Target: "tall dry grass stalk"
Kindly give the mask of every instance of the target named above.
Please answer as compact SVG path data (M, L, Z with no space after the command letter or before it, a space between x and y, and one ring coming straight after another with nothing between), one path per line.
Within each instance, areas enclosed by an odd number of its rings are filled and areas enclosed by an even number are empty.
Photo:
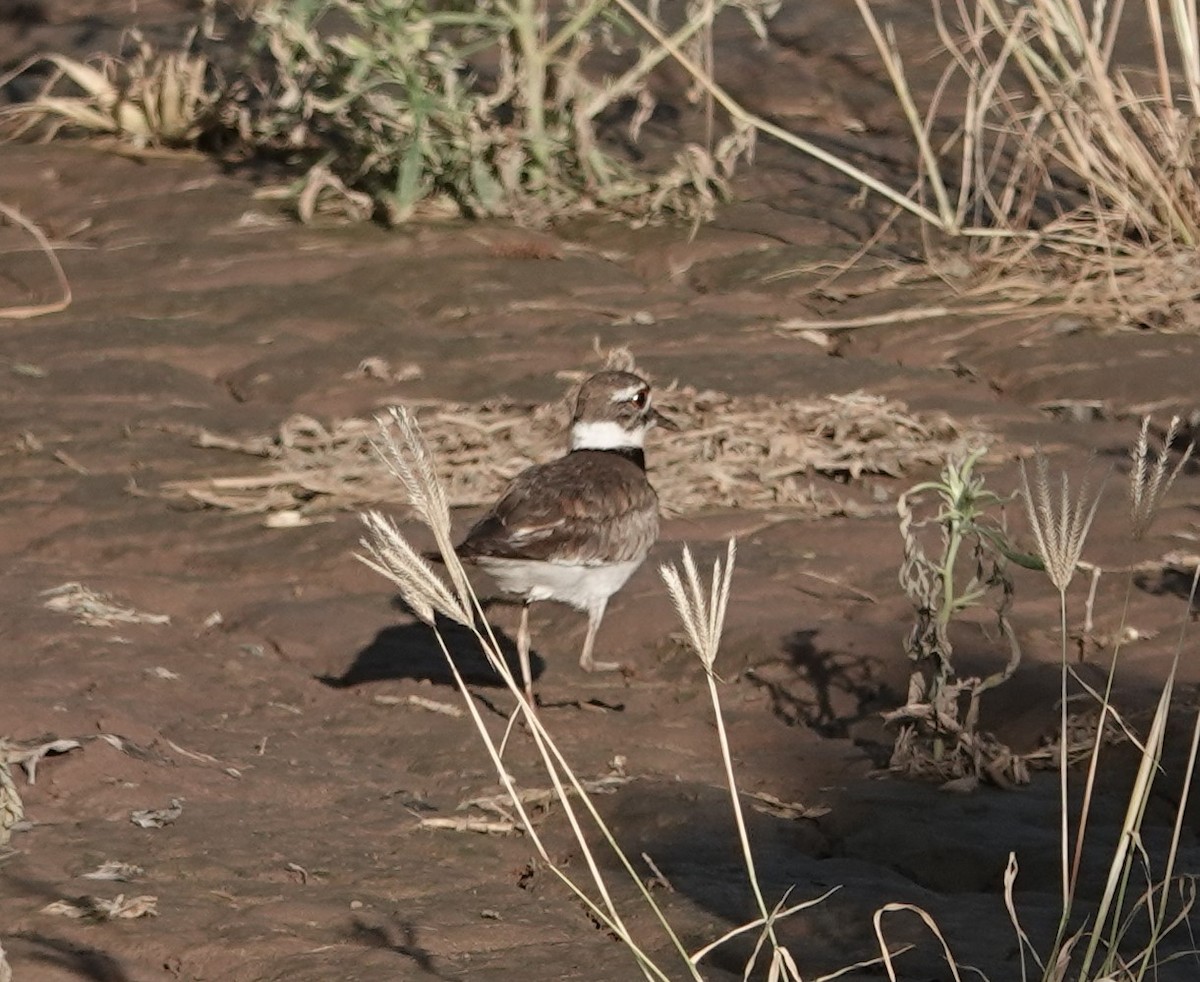
M1087 689L1099 701L1100 717L1090 751L1072 857L1069 845L1065 718L1060 753L1060 806L1062 813L1063 908L1054 946L1044 959L1040 958L1019 923L1013 893L1018 867L1012 855L1005 879L1005 901L1021 946L1023 978L1027 952L1037 963L1043 982L1058 982L1072 976L1083 982L1141 982L1165 963L1159 948L1169 933L1185 924L1196 899L1195 886L1175 873L1185 811L1200 747L1200 713L1195 720L1167 857L1159 867L1147 850L1141 832L1156 781L1162 778L1166 730L1178 668L1200 578L1199 567L1194 574L1171 665L1160 692L1146 737L1132 740L1139 753L1139 765L1128 796L1120 834L1109 861L1104 889L1083 926L1068 934L1084 859L1083 844L1088 834L1107 717L1126 727L1111 700L1119 649L1114 652L1103 694ZM1068 671L1065 659L1065 593L1093 520L1099 495L1090 496L1085 485L1072 495L1065 474L1055 494L1044 459L1039 455L1034 482L1022 466L1022 483L1031 527L1046 561L1047 573L1060 596L1060 624L1064 643L1062 671L1064 707ZM1148 417L1133 448L1129 490L1131 535L1135 541L1145 536L1165 495L1193 452L1188 446L1171 467L1170 450L1178 434L1178 420L1172 420L1159 447L1151 448ZM1147 930L1147 938L1133 954L1126 950L1131 929L1140 922ZM1127 585L1122 626L1128 613L1132 583L1132 571ZM1177 898L1178 910L1168 909L1173 895Z
M1086 478L1073 497L1066 471L1060 474L1058 493L1053 490L1047 458L1039 451L1035 459L1035 476L1032 485L1024 460L1020 469L1024 504L1032 533L1047 574L1059 597L1061 656L1060 727L1059 757L1060 781L1061 888L1063 909L1060 933L1064 930L1070 914L1071 896L1068 778L1068 728L1067 612L1066 591L1075 573L1100 500L1100 492L1090 496Z
M1179 417L1171 419L1160 445L1152 449L1149 437L1151 418L1147 415L1142 421L1138 438L1131 451L1131 465L1128 487L1130 531L1133 542L1141 541L1150 529L1161 503L1192 454L1191 444L1181 453L1174 467L1170 466L1171 449L1180 431ZM1116 633L1117 638L1100 701L1103 711L1095 733L1088 761L1088 768L1077 831L1071 875L1071 893L1075 890L1082 864L1082 853L1092 801L1092 796L1104 742L1105 714L1110 714L1141 753L1147 750L1112 707L1112 693L1134 585L1134 575L1131 569L1127 574L1120 624ZM1094 571L1089 602L1097 587L1100 570L1097 566ZM1169 675L1172 679L1178 666L1174 664Z
M735 826L759 916L693 952L687 951L661 907L595 807L583 782L577 777L511 671L453 547L447 498L437 479L433 459L414 417L402 408L380 417L375 449L405 489L416 517L431 530L451 581L445 584L391 520L375 511L362 516L367 530L359 559L396 585L412 612L432 629L486 754L540 860L587 910L628 948L643 978L666 981L681 972L699 982L701 960L731 939L756 930L759 936L746 970L747 978L764 952L769 953L768 980L800 982L801 977L792 954L779 943L775 928L780 920L823 901L829 894L788 906L782 900L770 907L760 888L742 810L714 672L729 596L736 547L731 539L724 562L716 562L707 593L691 553L685 548L680 568L663 566L662 573L687 633L705 671L718 728L720 751L733 809ZM439 628L439 618L447 618L469 629L516 702L515 716L523 721L544 774L582 855L587 879L577 879L574 872L555 860L527 811L519 788L503 762L503 742L491 734ZM631 891L651 912L674 955L670 965L657 961L642 941L633 936L621 911L620 891ZM624 875L614 880L600 859L605 850Z
M769 909L761 889L737 785L728 736L721 710L716 674L714 668L720 645L729 597L736 553L736 541L730 538L724 563L718 560L714 563L709 591L706 595L692 552L685 545L680 566L660 565L660 572L690 643L703 665L716 723L721 758L732 805L737 837L739 841L748 878L760 915L754 925L760 925L762 934L746 967L747 978L751 973L764 942L768 942L772 960L768 977L802 981L794 960L775 934L775 921L820 900L782 910L782 905Z

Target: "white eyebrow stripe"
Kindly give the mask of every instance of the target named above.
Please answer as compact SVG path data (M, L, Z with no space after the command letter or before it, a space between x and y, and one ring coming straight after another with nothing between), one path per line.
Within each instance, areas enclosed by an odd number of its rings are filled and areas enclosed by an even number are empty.
M643 391L645 387L641 384L636 384L623 389L615 391L609 399L613 402L620 402L631 401L639 392Z

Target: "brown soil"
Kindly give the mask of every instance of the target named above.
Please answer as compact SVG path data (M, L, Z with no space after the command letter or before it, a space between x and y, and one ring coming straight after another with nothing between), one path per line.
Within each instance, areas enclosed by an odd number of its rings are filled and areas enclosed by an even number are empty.
M2 147L0 200L18 207L58 242L76 299L64 314L0 324L0 605L0 734L20 742L75 737L83 748L42 761L34 786L17 777L32 825L0 852L0 937L18 980L631 979L636 967L537 861L526 838L418 829L421 816L453 816L460 801L499 790L468 722L407 705L408 695L458 702L429 634L395 607L388 585L353 559L361 527L353 513L303 528L267 529L260 519L185 508L157 494L162 482L252 471L254 461L191 445L195 430L266 433L295 411L330 420L413 398L557 397L555 372L592 365L592 342L631 345L647 370L703 387L790 397L862 389L971 420L999 435L1006 450L988 469L994 487L1015 486L1014 454L1038 443L1075 470L1093 449L1120 472L1141 411L1194 410L1200 339L1191 335L1049 331L1047 324L922 323L843 334L834 354L771 329L789 316L851 316L929 300L930 292L872 289L869 263L841 283L862 287L842 303L813 298L810 277L764 281L764 273L851 255L881 215L849 207L855 190L812 164L768 145L716 222L698 231L582 223L542 234L463 223L405 229L297 227L254 196L253 179L195 157L135 161L77 143ZM999 979L1018 979L1017 947L999 890L1009 851L1019 857L1018 904L1043 951L1057 905L1057 784L1043 773L1027 789L957 795L880 774L889 740L879 714L902 703L908 669L900 645L910 614L895 582L901 542L892 515L807 521L793 515L732 511L670 520L648 564L612 602L597 653L632 665L629 677L586 677L575 665L583 618L550 606L534 613L539 690L549 725L581 776L603 776L618 756L634 780L599 801L630 856L649 854L674 887L657 895L690 948L753 916L719 769L715 733L698 663L678 643L669 602L654 569L689 543L707 561L736 533L740 556L719 673L742 789L830 810L817 819L749 813L767 899L837 893L781 929L803 970L814 975L874 955L871 913L886 902L919 903L936 917L957 957ZM766 52L729 38L739 97L884 168L905 160L900 119L864 44L848 52L852 9L795 3L781 13ZM987 704L985 725L1017 750L1032 749L1053 727L1057 689L1056 599L1039 576L1019 575L1015 613L1027 663ZM0 66L41 48L81 53L108 45L134 16L125 1L28 4L25 20L0 20ZM1117 680L1122 706L1145 708L1169 661L1185 600L1170 577L1142 577L1131 593L1129 620L1146 638L1124 648ZM1149 543L1129 546L1118 473L1101 507L1087 557L1113 567L1187 545L1197 531L1200 473L1183 475ZM171 622L92 627L45 608L42 592L74 580ZM0 229L0 306L50 296L44 261L15 229ZM158 917L93 923L42 912L59 898L155 895ZM1094 895L1128 778L1128 753L1112 752L1084 894ZM901 962L905 979L946 979L935 945L911 915L892 914L888 939L920 942ZM916 475L819 487L860 503L892 502ZM512 704L468 650L459 651L493 727ZM367 356L422 366L423 379L395 384L347 376ZM1002 657L985 631L965 628L958 647L965 671L986 670ZM1101 579L1096 631L1112 634L1120 620L1126 579ZM1162 845L1179 783L1168 774L1144 831L1149 845ZM557 857L578 871L580 858L557 812L543 829ZM748 946L735 942L708 962L711 978L739 977ZM507 763L522 783L540 785L531 747L518 736ZM108 859L145 869L131 884L80 879ZM162 829L136 827L130 811L162 807L180 799L179 819ZM142 0L140 21L176 25L187 3ZM1094 419L1057 415L1038 407L1060 400L1098 400ZM623 887L633 928L664 956L666 945ZM1189 823L1179 869L1197 872L1200 849ZM1111 651L1098 650L1081 671L1100 681ZM912 0L894 14L919 29L925 5ZM882 247L898 262L917 247L899 236ZM1193 658L1182 669L1188 694L1200 677ZM1195 978L1193 962L1158 977ZM867 135L846 133L845 119L862 119Z

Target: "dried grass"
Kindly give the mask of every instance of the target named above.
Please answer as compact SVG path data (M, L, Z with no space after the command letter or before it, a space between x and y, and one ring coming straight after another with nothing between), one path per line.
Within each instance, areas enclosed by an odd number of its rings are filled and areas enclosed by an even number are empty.
M134 864L119 861L107 860L94 870L83 874L81 878L94 880L127 882L131 882L142 876L145 872L143 868Z
M75 749L80 749L84 745L77 739L55 739L26 747L22 747L0 739L0 767L7 773L9 765L20 766L25 772L27 781L31 785L36 784L38 764L45 758L51 755L63 754Z
M19 138L34 132L43 139L52 139L62 128L92 134L108 134L139 150L154 146L191 146L209 127L217 101L216 88L210 88L210 65L204 56L191 53L194 30L177 52L160 52L135 29L127 35L134 49L128 58L102 58L94 65L59 54L38 55L6 76L7 80L45 61L52 69L46 83L33 99L0 111L0 124L5 137Z
M24 819L24 805L14 782L9 765L8 753L9 745L5 740L0 739L0 846L6 845L11 836L12 829Z
M72 304L72 292L69 282L53 247L42 230L13 206L0 202L0 215L7 221L21 228L31 236L51 266L60 294L59 299L45 303L0 307L0 319L27 319L64 310Z
M130 821L139 827L144 829L161 828L174 823L181 815L183 811L183 800L179 798L171 798L169 806L164 808L136 810L130 813Z
M1148 0L1130 4L1059 0L933 4L932 12L945 57L944 73L924 106L918 109L906 78L901 47L889 26L880 24L868 0L857 0L858 9L888 72L911 131L918 166L911 196L921 206L932 197L937 217L927 224L977 243L978 270L967 291L991 313L1067 315L1105 327L1195 331L1200 278L1193 252L1200 239L1200 187L1194 162L1200 146L1200 51L1196 44L1196 0ZM1115 40L1147 29L1150 43L1144 67L1123 63ZM971 313L958 303L936 313Z
M30 59L0 81L6 81L43 62L53 69L36 97L0 111L0 134L15 139L33 133L48 141L64 127L93 135L108 134L140 150L150 146L181 147L193 145L211 124L218 99L215 86L210 88L211 69L207 59L190 51L196 33L192 31L177 52L160 52L135 29L127 36L134 50L127 58L103 57L90 64L52 53Z
M934 463L987 439L986 435L943 414L913 414L904 404L861 392L810 400L776 400L763 397L742 397L674 385L658 391L658 404L683 425L679 433L655 432L649 450L652 479L667 514L689 514L712 508L793 509L818 517L864 510L812 485L812 473L853 481L867 474L899 476L915 466ZM236 439L200 431L197 445L265 457L271 462L265 473L170 483L161 489L167 495L242 514L295 511L298 519L325 511L407 502L404 489L371 448L378 423L354 417L327 425L302 414L287 420L276 435ZM452 507L477 506L494 500L505 484L524 468L562 453L568 415L564 403L532 405L500 400L474 404L435 402L410 404L436 460L437 474Z
M134 919L146 916L158 916L157 897L148 895L126 898L122 893L111 899L92 896L84 896L73 899L66 899L55 901L42 908L43 913L64 916L74 919L87 919L103 921L121 919Z
M170 624L169 615L146 613L117 603L109 596L95 591L77 582L69 582L45 591L41 595L48 598L43 605L48 609L72 615L77 622L96 627L109 627L117 623L144 624Z

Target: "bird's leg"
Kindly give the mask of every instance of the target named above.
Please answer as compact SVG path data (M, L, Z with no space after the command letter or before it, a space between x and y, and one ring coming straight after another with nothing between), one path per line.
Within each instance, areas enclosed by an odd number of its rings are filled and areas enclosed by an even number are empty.
M523 685L530 708L535 706L532 687L530 659L529 607L529 603L522 603L521 614L517 640L518 653Z
M588 672L618 671L622 666L616 662L598 662L593 660L593 648L596 634L606 608L607 597L589 610L587 631L580 659L580 667Z

